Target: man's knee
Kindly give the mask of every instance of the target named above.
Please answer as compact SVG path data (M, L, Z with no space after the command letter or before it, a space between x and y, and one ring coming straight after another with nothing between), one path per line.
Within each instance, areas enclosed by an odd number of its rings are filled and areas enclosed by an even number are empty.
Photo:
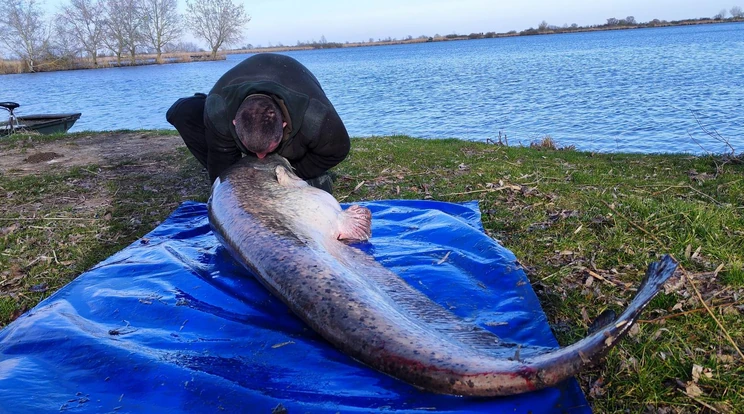
M177 129L181 126L188 124L203 124L204 108L206 99L206 95L198 93L193 96L186 98L180 98L173 104L171 106L166 113L166 120Z
M332 194L332 189L333 179L331 173L327 172L322 175L318 177L311 179L305 180L308 184L316 188L318 188Z

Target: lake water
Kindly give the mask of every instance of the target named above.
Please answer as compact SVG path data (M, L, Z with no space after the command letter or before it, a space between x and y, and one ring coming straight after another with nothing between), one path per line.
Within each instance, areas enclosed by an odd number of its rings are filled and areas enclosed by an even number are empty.
M728 149L705 133L694 117L707 129L717 131L739 151L744 151L744 23L723 24L585 33L294 52L287 52L308 67L318 78L353 136L402 134L426 138L456 138L482 141L506 133L510 144L525 144L549 135L562 146L573 145L579 149L606 152L722 152ZM163 114L175 99L198 92L208 92L216 79L248 55L229 55L225 61L0 76L0 100L20 102L19 114L73 112L84 114L71 131L95 130L171 128Z

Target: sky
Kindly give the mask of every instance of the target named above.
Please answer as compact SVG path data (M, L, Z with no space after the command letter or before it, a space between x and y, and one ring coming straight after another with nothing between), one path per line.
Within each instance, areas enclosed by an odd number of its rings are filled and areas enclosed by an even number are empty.
M232 0L236 4L243 4L250 18L242 45L249 44L256 46L296 45L298 41L317 41L323 36L330 42L353 42L392 38L402 39L408 36L459 34L518 31L538 26L543 20L552 25L560 26L575 23L581 26L605 23L608 18L622 19L632 15L639 23L655 19L670 20L713 16L723 9L727 10L736 5L744 7L744 0L475 0L377 0L373 1L333 0ZM51 12L70 0L40 0ZM178 0L180 10L185 11L186 0ZM204 46L189 35L183 39Z

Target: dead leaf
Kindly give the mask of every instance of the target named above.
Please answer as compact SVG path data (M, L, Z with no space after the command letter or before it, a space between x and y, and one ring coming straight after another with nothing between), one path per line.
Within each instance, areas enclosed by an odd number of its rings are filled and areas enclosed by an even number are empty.
M26 312L27 308L28 307L23 306L23 307L16 309L10 314L9 318L9 322L11 322L19 318L22 314Z
M699 380L700 376L703 371L703 367L699 365L695 364L694 364L692 368L692 373L691 371L692 378L692 382L697 383Z
M638 362L636 358L632 357L629 357L621 361L620 371L637 372L637 368Z
M661 336L662 332L669 332L669 330L665 328L659 328L651 337L651 341L656 341Z
M698 183L699 184L701 184L706 181L715 178L715 174L705 173L699 173L695 170L693 169L689 171L688 170L688 175L691 180Z
M717 354L717 358L721 363L728 364L732 363L734 362L734 358L732 355L726 354L719 354L718 356Z
M686 277L684 273L678 269L674 273L664 284L664 290L665 294L670 294L678 291L685 285L686 281Z
M722 314L725 315L739 315L739 310L737 310L737 308L733 306L726 306L721 309Z
M695 383L691 381L686 383L685 390L686 395L690 397L695 398L701 396L703 393L701 389Z
M6 236L11 234L16 231L19 227L19 223L13 223L12 225L0 229L0 236Z
M605 389L603 388L604 382L602 378L599 378L591 384L590 391L589 393L590 397L595 398L599 397L605 394Z

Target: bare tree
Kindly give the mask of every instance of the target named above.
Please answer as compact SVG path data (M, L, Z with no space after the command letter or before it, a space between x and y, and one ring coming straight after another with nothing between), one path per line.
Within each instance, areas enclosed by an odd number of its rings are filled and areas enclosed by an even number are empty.
M544 19L539 25L538 27L538 31L543 32L544 32L548 29L549 25Z
M55 19L53 32L54 32L51 48L51 53L55 59L65 60L70 62L82 56L82 46L78 39L70 32L65 20L61 15L57 15Z
M117 65L121 65L122 56L126 53L129 56L130 64L135 65L136 48L142 43L142 23L139 12L139 0L105 0L107 18L105 44L117 57Z
M46 22L39 4L34 0L3 0L0 4L0 42L4 43L9 52L16 55L24 61L30 71L34 72L40 56L47 44L50 31Z
M93 65L97 66L98 62L97 59L99 50L104 46L105 30L105 8L102 0L70 0L69 4L63 7L60 13L61 20L59 20L61 26L79 41L83 49L93 61Z
M182 32L182 28L181 17L177 10L177 0L142 0L140 11L140 15L143 25L143 35L146 44L154 50L156 54L156 61L162 64L162 57L163 49L165 45L178 39Z
M205 40L209 45L212 57L215 58L218 50L224 45L236 44L242 40L242 30L251 18L245 11L243 4L234 4L232 0L195 0L191 1L187 0L187 9L186 20L195 36Z
M614 18L608 18L607 21L606 25L609 26L616 26L619 24L619 20L613 17Z
M729 11L733 19L739 19L744 18L744 11L742 11L742 8L738 6L734 6Z
M625 23L628 25L635 25L637 24L636 20L634 16L627 16L625 19Z
M725 19L727 14L727 10L725 9L721 9L718 14L717 13L714 17L715 20L721 20Z

